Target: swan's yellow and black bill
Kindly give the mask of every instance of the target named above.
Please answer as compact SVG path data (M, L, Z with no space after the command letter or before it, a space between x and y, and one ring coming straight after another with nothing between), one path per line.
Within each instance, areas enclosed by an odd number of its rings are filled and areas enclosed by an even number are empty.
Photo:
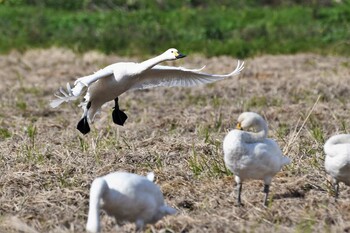
M186 57L187 56L179 52L176 52L175 55L176 58L178 59Z
M236 126L236 129L243 130L243 129L240 122L238 122Z

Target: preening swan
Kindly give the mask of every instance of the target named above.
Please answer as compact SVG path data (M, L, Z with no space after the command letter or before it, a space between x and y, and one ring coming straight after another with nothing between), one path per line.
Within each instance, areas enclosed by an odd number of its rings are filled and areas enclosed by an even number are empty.
M67 90L60 88L60 94L55 96L58 97L50 103L51 107L55 108L62 103L76 100L82 93L86 86L88 88L84 98L85 100L81 105L84 111L82 118L78 123L77 128L81 133L86 134L90 131L89 122L93 122L95 115L100 109L103 104L111 100L115 100L115 107L112 114L113 122L119 125L123 125L127 118L127 115L119 109L118 100L118 96L125 92L130 90L150 88L164 86L181 86L185 87L214 82L231 76L238 75L243 69L244 62L238 62L236 69L231 73L224 75L209 74L201 72L202 69L188 69L180 67L164 66L156 65L164 61L174 60L186 57L177 50L172 48L167 50L163 54L140 63L126 62L121 62L110 65L100 70L93 74L77 79L74 84L73 89L68 82L67 86Z
M264 204L266 207L268 198L269 188L273 177L277 172L281 170L282 166L290 163L290 159L284 156L278 145L274 140L267 138L268 128L267 124L263 118L256 113L250 112L244 112L239 117L236 129L230 131L225 137L223 142L224 160L227 167L234 173L238 191L237 201L238 205L241 205L241 193L243 180L252 179L264 180L264 194L265 192ZM255 132L251 132L245 131L246 129L255 129Z
M342 182L350 187L350 134L340 134L333 136L327 140L324 146L324 151L326 155L325 162L325 168L328 173L332 176L335 190L335 197L337 198L339 194L339 182Z
M154 176L152 172L146 177L140 176L135 174L123 172L115 172L102 177L96 178L91 185L90 194L88 218L86 228L88 232L100 232L100 209L102 209L110 216L114 216L118 223L123 221L136 222L136 230L142 230L146 224L150 223L151 224L156 222L167 215L175 214L176 210L164 204L164 200L163 195L158 186L153 183Z

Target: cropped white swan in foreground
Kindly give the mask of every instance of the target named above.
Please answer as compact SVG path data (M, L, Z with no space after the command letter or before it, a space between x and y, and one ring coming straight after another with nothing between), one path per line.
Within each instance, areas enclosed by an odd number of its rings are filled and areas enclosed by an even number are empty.
M88 232L100 232L100 207L110 216L113 216L119 224L124 221L135 222L137 230L142 230L145 225L149 223L151 224L156 222L167 215L175 214L176 210L164 204L164 200L163 195L158 186L153 183L154 175L152 172L146 177L140 176L135 174L123 172L115 172L102 177L96 178L93 182L90 191L90 197L88 218L86 228Z
M325 168L328 173L332 176L335 190L335 197L337 198L339 194L339 182L342 182L350 187L350 134L340 134L333 136L327 140L324 146L324 150L326 154L325 163Z
M175 60L186 56L173 49L169 49L162 54L140 63L126 62L121 62L110 65L100 70L93 74L77 79L72 89L67 82L67 90L60 88L60 95L56 95L57 98L50 103L51 107L55 108L62 103L76 100L82 94L85 87L88 87L84 98L85 100L81 105L84 110L82 118L78 123L77 128L81 133L86 134L90 131L89 122L93 122L95 114L99 111L102 105L107 102L113 100L115 101L115 107L112 115L114 124L123 125L127 118L127 115L119 109L118 100L118 96L125 92L130 90L152 88L162 86L181 86L186 87L209 83L239 74L243 69L244 62L238 62L236 69L231 73L224 75L209 74L201 72L202 69L188 69L180 67L164 66L156 65L164 61Z
M290 159L284 156L278 145L274 140L267 138L268 127L264 119L258 114L251 112L244 112L238 117L237 129L231 130L226 136L223 143L224 159L226 166L234 173L238 191L237 201L238 205L241 205L241 193L243 180L252 179L264 180L264 194L265 192L264 204L266 207L270 184L274 175L281 170L282 166L290 163ZM247 129L255 129L255 132L248 132Z

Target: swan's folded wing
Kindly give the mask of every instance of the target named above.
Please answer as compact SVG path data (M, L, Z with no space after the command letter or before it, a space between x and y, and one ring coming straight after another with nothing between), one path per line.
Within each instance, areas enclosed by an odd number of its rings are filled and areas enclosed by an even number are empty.
M157 65L151 69L144 72L134 77L133 85L131 86L130 90L151 88L163 86L178 86L187 87L210 83L232 76L237 75L243 70L244 66L244 62L238 62L236 69L232 72L228 74L221 75L213 74L208 74L200 71L205 67L198 69L188 69L180 67L162 66Z

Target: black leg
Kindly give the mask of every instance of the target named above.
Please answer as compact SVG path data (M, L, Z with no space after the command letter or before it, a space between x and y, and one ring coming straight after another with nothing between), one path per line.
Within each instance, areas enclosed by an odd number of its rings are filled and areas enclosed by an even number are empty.
M115 106L113 111L112 114L113 121L115 124L123 126L125 122L128 117L127 116L124 112L119 109L118 98L119 97L115 98Z
M337 200L339 196L339 182L335 180L334 179L334 183L335 195L335 200Z
M237 206L242 206L241 198L242 184L243 183L237 183Z
M87 116L86 115L78 122L77 127L77 129L83 134L85 135L86 134L90 132L90 128L88 122ZM87 107L86 105L87 110L91 107L91 102L88 102ZM87 113L87 111L85 112Z
M264 187L263 193L264 192L265 193L264 202L264 206L268 206L268 199L269 189L269 185L265 184Z

